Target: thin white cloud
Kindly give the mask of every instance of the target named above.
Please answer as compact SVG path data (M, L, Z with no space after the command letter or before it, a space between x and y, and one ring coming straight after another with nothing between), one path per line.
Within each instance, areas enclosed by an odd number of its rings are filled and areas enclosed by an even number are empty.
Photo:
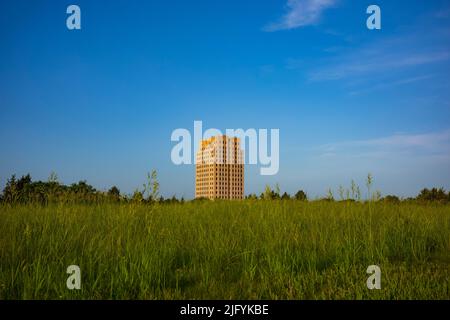
M435 32L430 35L425 34L421 31L415 31L408 34L402 33L365 44L357 48L343 49L335 54L317 61L312 69L307 72L306 78L311 82L338 81L347 88L349 95L355 95L412 83L425 80L432 77L422 74L433 72L435 77L443 77L450 61L450 48L448 44L449 37L436 36ZM440 70L435 68L441 64Z
M337 0L288 0L287 5L288 11L282 18L279 22L270 24L263 29L270 32L272 31L285 30L292 29L315 24L319 21L322 15L323 11L331 7L336 4Z
M450 17L450 8L446 8L439 10L434 13L434 17L438 18L439 19L445 19Z
M432 132L420 134L410 134L400 133L389 136L374 139L346 141L323 145L319 149L322 156L355 155L357 156L370 155L382 155L387 157L401 154L433 156L439 155L449 157L450 155L450 129L438 132Z
M285 68L289 70L294 70L302 68L305 66L305 61L301 59L289 58L285 60Z
M345 61L334 65L330 65L314 71L310 74L309 79L313 81L317 81L338 80L348 78L353 78L359 76L371 75L375 73L381 73L398 69L402 69L444 61L450 59L450 52L446 51L428 52L418 52L414 53L408 52L404 52L390 53L377 51L376 54L372 53L366 53L360 50L357 54L354 53L347 57L342 57L339 59Z
M423 81L434 77L434 75L422 75L424 76L419 76L406 78L391 82L383 83L382 83L378 85L372 86L366 89L358 90L350 92L350 95L358 95L383 89L390 88L403 85L407 85L413 83Z

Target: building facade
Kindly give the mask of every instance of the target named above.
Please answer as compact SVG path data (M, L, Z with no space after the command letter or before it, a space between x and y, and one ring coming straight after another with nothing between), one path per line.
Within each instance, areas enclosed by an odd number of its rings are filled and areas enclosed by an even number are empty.
M223 199L244 199L244 169L243 152L240 146L240 139L235 137L228 137L224 135L218 135L202 141L196 156L195 198Z

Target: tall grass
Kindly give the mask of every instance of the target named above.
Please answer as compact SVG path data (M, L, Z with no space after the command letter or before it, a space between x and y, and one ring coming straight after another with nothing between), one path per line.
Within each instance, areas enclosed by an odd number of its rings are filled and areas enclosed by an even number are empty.
M0 206L0 299L449 299L450 233L450 205L390 204L386 203L272 201L206 202L164 205L108 204L90 205ZM374 263L382 269L382 290L368 290L366 286L366 268ZM81 267L82 290L67 290L66 285L66 267L74 264Z

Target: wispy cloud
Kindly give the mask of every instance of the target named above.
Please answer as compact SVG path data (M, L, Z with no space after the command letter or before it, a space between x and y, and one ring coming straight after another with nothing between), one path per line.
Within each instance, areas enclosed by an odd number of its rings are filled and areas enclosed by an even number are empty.
M439 19L445 19L450 17L450 8L444 8L434 13L434 17L438 18Z
M321 155L326 157L342 155L346 155L361 156L379 154L377 155L389 156L403 154L408 154L432 156L440 155L441 156L450 157L450 129L442 131L417 134L410 134L400 133L389 136L378 138L363 140L356 140L333 143L324 145L319 148Z
M263 65L259 67L259 72L260 76L267 76L273 74L275 70L275 67L272 65Z
M393 193L405 196L415 195L422 188L428 186L442 186L448 189L450 178L450 129L439 131L431 131L423 133L400 133L367 139L343 141L323 145L311 151L310 168L305 169L305 172L313 172L319 168L320 173L315 178L326 176L328 181L333 180L336 187L353 177L358 183L364 183L364 177L370 172L375 175L376 188L381 190L385 193Z
M306 78L311 82L337 81L347 89L350 95L355 95L412 83L422 81L432 77L444 77L450 62L450 48L448 44L448 38L427 35L420 31L416 31L409 34L402 33L365 44L358 47L344 48L334 54L317 61L313 67L306 74Z
M424 75L420 76L412 77L402 79L395 81L384 83L366 88L368 89L357 90L350 92L350 95L357 95L361 94L375 91L383 89L390 88L413 83L423 81L428 79L433 78L433 75Z
M314 71L310 74L309 79L313 81L338 80L360 76L371 75L375 73L381 73L389 71L424 65L444 61L450 59L450 51L409 52L403 51L392 53L378 50L373 52L361 50L346 57L340 57L340 63L333 65L326 66Z
M276 23L272 23L265 27L264 30L269 32L281 30L286 30L316 24L320 19L322 15L323 11L331 7L336 4L337 0L288 0L286 7L287 7L288 12L282 17L280 21Z
M305 61L301 59L292 58L288 58L285 62L285 68L289 70L294 70L302 68L305 66Z

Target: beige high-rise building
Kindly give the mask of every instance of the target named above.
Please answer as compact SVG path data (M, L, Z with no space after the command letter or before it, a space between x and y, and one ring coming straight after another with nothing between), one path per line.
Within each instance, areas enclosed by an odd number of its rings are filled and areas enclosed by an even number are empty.
M243 199L244 195L244 169L243 152L240 147L240 139L235 137L228 137L225 135L218 135L202 141L196 156L196 176L195 197L200 198L202 197L212 199Z

